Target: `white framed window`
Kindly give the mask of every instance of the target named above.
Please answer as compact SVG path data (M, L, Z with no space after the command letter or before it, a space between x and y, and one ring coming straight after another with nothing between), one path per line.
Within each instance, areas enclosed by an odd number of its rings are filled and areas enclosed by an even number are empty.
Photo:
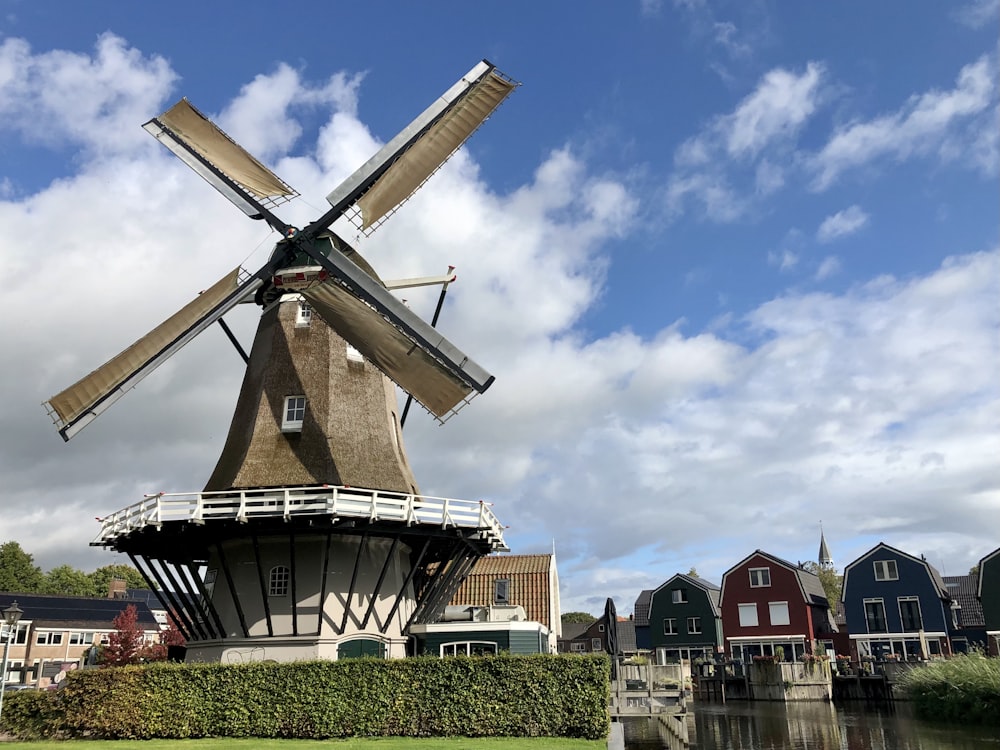
M748 627L757 626L759 623L756 603L738 604L739 616L739 623L741 627Z
M599 624L598 627L598 631L603 633L605 630L605 628L604 624Z
M346 344L346 359L351 362L358 363L364 363L364 356L356 348L349 344Z
M749 570L750 586L755 588L758 587L770 587L771 583L770 581L769 568L765 567L761 568L750 568Z
M506 578L495 579L494 586L494 605L506 605L510 603L510 580Z
M570 643L570 651L578 653L586 653L586 642L575 641Z
M22 671L24 664L24 660L8 660L6 673L3 677L4 684L11 682L21 682Z
M883 633L888 632L885 609L883 599L865 599L864 604L867 628L869 633Z
M701 623L701 617L687 617L687 634L702 634Z
M672 603L677 604L687 603L686 589L680 588L676 589L671 589L671 597Z
M89 645L93 643L94 639L94 633L78 632L71 632L69 638L69 645Z
M895 560L875 560L874 564L875 581L889 581L898 580L898 574L897 565Z
M498 653L497 644L493 642L481 642L471 641L469 642L457 642L442 644L440 648L440 654L442 657L451 656L480 656Z
M269 596L278 597L288 595L290 579L290 569L284 566L275 566L270 570L269 581Z
M295 324L296 328L307 327L311 326L312 313L312 309L308 302L304 300L299 300Z
M36 638L36 645L60 645L63 641L63 633L59 632L38 632Z
M898 604L900 615L901 629L905 632L916 632L923 629L920 605L918 597L898 597Z
M27 640L30 623L22 622L16 625L16 630L12 638L11 643L15 645L23 645L27 643Z
M667 618L663 620L664 635L677 635L678 631L676 622L676 618Z
M603 650L602 642L600 638L592 638L591 641L591 650L594 652L599 652Z
M306 397L303 395L286 396L284 402L283 416L281 428L282 432L301 432L304 419L306 404Z
M770 623L772 626L785 625L790 625L789 609L787 600L780 602L768 602Z

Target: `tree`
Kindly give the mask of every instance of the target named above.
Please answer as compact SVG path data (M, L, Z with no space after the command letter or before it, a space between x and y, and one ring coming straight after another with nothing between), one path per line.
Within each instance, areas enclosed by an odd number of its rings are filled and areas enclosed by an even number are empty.
M573 612L564 613L561 617L561 621L564 623L578 623L589 624L594 622L597 618L589 613L583 612L575 611Z
M843 577L834 567L822 566L815 562L809 561L804 564L804 569L816 574L819 578L824 590L830 608L834 609L841 596Z
M25 552L16 541L10 541L0 545L0 591L27 593L38 593L43 589L44 577L40 568L34 564L33 556Z
M149 589L149 587L138 571L129 565L115 564L99 568L88 575L91 581L94 596L108 596L110 583L114 579L121 579L125 581L127 588Z
M979 565L978 563L976 564L970 568L969 575L971 576L978 577L979 575Z
M93 582L87 573L64 564L51 569L44 576L41 593L71 596L93 596L97 595L94 590Z
M695 567L691 567L688 573L686 574L690 577L695 578L700 578L700 577Z
M139 627L137 621L137 610L134 605L130 604L114 618L113 623L115 630L109 634L107 645L103 647L99 657L99 663L103 666L124 666L130 664L138 663L140 659L140 653L143 648L143 632Z

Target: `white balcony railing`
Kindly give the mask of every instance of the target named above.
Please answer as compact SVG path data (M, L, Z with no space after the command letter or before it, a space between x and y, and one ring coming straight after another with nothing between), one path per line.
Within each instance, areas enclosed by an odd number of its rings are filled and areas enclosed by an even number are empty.
M491 503L443 498L339 486L323 486L196 493L162 493L145 496L143 500L100 519L101 531L91 544L97 546L114 546L115 539L147 527L161 528L164 523L181 522L200 524L217 520L235 520L244 524L251 518L282 518L286 521L294 517L323 516L333 518L362 518L369 521L392 521L408 526L432 526L447 528L475 529L493 551L507 551L503 538L504 528L493 512Z

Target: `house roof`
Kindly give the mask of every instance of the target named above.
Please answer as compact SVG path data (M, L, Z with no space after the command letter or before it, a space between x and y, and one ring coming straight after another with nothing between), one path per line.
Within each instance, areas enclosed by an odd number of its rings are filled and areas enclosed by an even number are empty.
M940 573L923 556L917 557L884 543L880 542L872 548L847 565L844 570L844 578L841 596L842 600L846 593L848 580L851 569L880 550L884 549L894 554L908 559L924 566L926 569L942 599L949 599L950 595Z
M558 640L569 641L578 639L591 627L592 623L562 622L562 633Z
M633 615L635 626L649 626L649 615L651 602L651 598L653 593L652 589L641 590L634 604Z
M552 578L555 564L554 554L533 554L529 555L490 555L482 557L478 560L451 600L452 605L490 606L494 604L494 581L503 578L510 580L509 603L523 606L529 620L542 623L551 631L558 630L562 623L551 621L559 616L558 611L553 612L556 593L551 588L558 585Z
M621 653L626 654L636 653L638 650L636 639L635 624L634 620L619 620L616 625L616 629L618 641L618 648Z
M15 600L24 613L22 619L31 622L37 627L113 628L112 621L129 605L135 606L137 613L137 624L145 629L158 630L159 626L148 606L143 602L124 599L81 597L8 592L0 592L0 609L5 609Z
M952 600L956 602L961 608L961 620L963 627L981 627L986 626L982 606L977 596L978 580L978 575L964 575L962 576L944 576L943 581L950 594Z
M800 566L758 549L725 572L723 576L723 589L726 580L730 573L740 568L755 556L761 556L776 564L789 570L795 574L803 597L803 601L811 605L829 608L830 604L826 596L825 591L819 578L816 574Z
M655 594L671 584L675 581L681 581L689 585L702 589L706 593L715 616L721 616L720 605L721 590L719 586L705 579L699 577L681 573L677 573L662 584L651 593Z
M981 600L983 591L982 591L984 576L984 570L986 563L996 557L1000 556L1000 548L997 549L983 557L978 564L979 573L977 585L977 594Z

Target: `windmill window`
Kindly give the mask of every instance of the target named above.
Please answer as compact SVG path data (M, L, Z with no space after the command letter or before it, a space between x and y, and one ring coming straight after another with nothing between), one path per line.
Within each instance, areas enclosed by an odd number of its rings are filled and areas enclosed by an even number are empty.
M277 597L282 596L287 596L288 594L290 579L290 573L289 568L282 566L275 566L270 570L269 583L269 596Z
M356 348L349 344L346 344L346 358L349 362L360 363L364 363L364 357Z
M897 565L895 560L876 560L874 563L875 581L882 581L898 580L898 572Z
M766 567L762 568L749 568L750 584L751 587L770 587L770 581L769 568Z
M307 327L311 326L312 313L312 309L308 302L300 299L298 307L295 324L296 328Z
M301 432L303 424L306 404L306 400L305 396L295 395L297 396L286 396L284 403L283 418L281 428L282 432Z

